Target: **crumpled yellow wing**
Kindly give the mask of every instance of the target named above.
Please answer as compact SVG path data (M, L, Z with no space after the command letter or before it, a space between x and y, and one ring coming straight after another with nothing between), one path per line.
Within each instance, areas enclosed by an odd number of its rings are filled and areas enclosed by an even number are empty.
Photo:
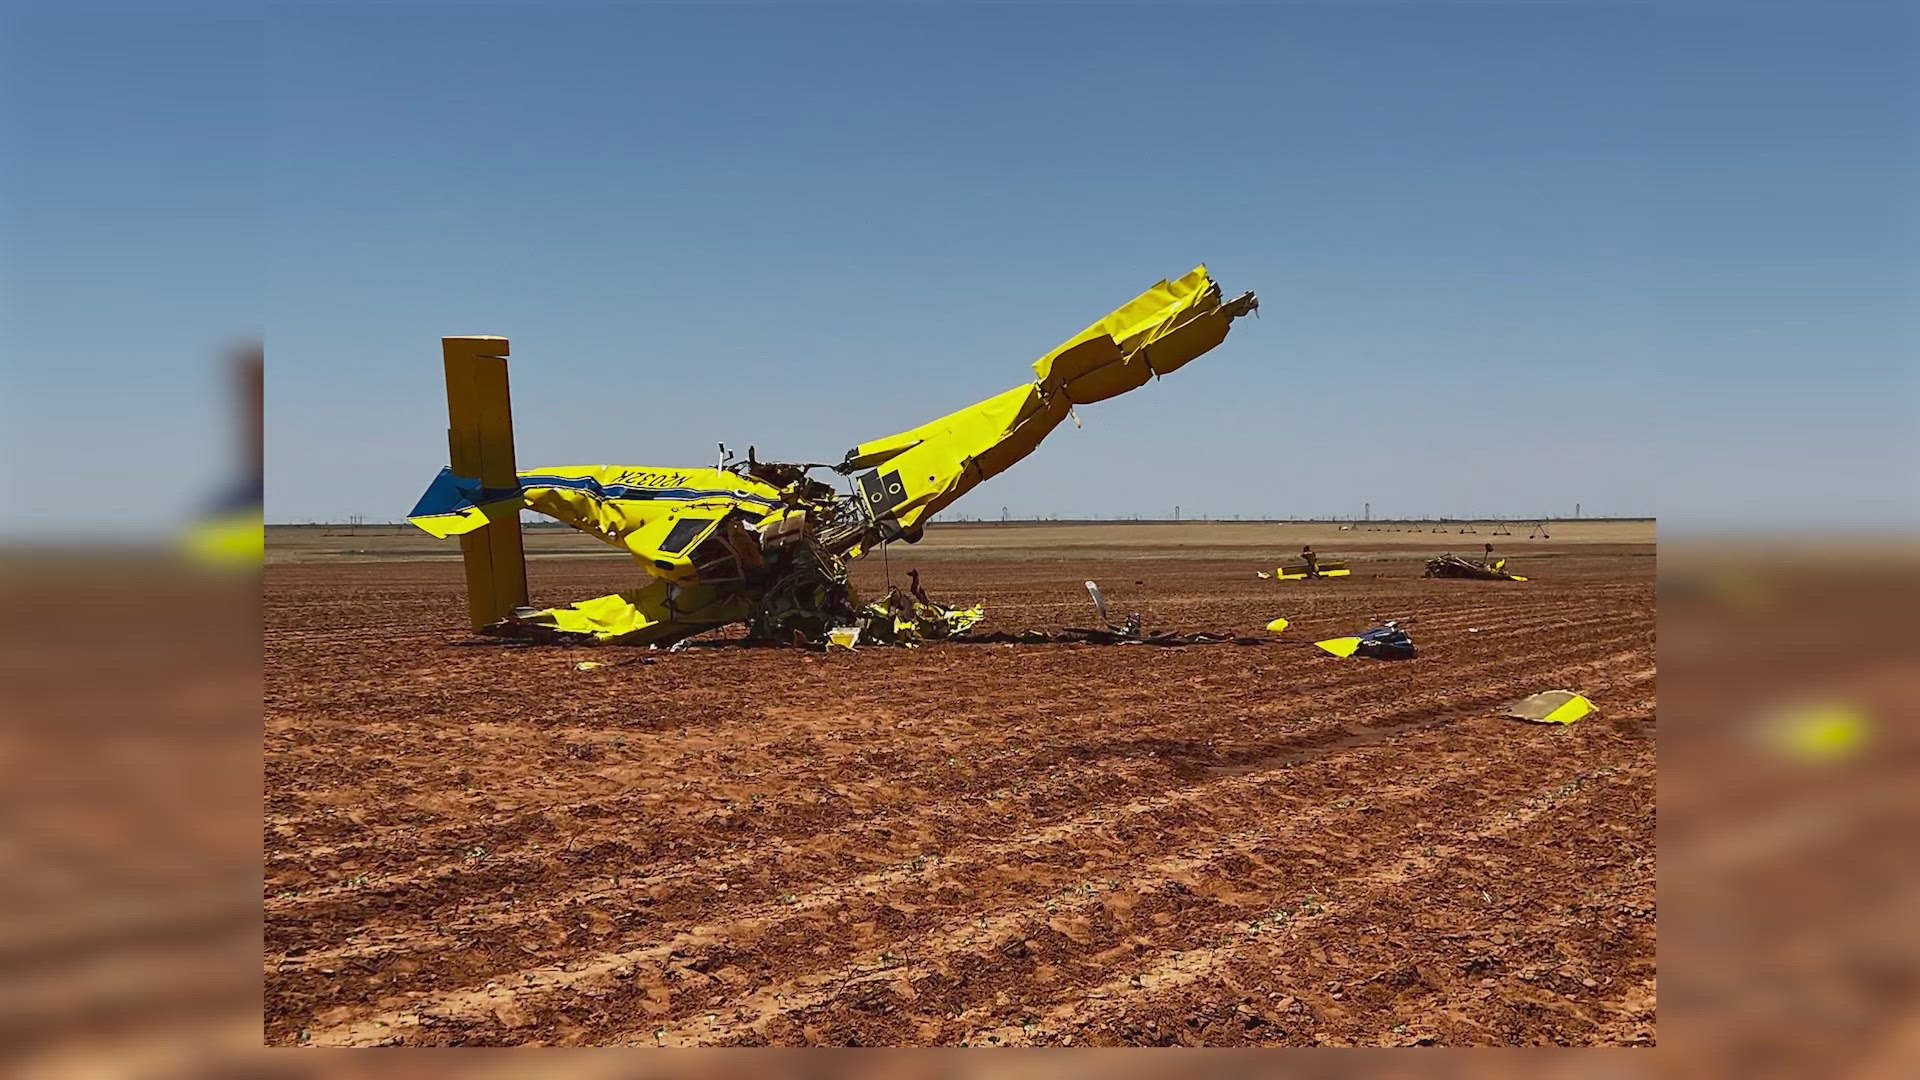
M1233 319L1258 306L1250 294L1223 304L1220 290L1203 264L1174 282L1161 281L1034 363L1037 380L1043 388L1064 393L1073 404L1084 404L1104 400L1143 385L1151 375L1168 375L1222 342Z
M883 464L859 477L859 493L871 518L882 523L883 537L890 539L915 530L924 519L1031 452L1065 416L1069 405L1062 397L1048 398L1036 384L1024 384L915 429L905 449L886 455Z
M1174 282L1161 281L1035 362L1035 380L919 427L855 446L837 468L844 473L869 470L859 477L860 495L883 538L916 538L923 522L980 483L1028 455L1075 405L1107 399L1143 385L1151 377L1176 370L1224 340L1231 321L1258 306L1251 292L1226 303L1203 265Z

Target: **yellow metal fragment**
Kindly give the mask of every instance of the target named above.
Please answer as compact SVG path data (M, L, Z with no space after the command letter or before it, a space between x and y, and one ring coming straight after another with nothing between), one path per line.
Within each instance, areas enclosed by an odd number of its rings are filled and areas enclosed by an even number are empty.
M1338 657L1350 657L1356 652L1361 642L1361 638L1357 636L1350 636L1320 641L1313 643L1318 647Z
M1595 710L1588 698L1569 690L1555 690L1540 693L1515 701L1508 706L1507 716L1539 723L1569 724L1585 717Z

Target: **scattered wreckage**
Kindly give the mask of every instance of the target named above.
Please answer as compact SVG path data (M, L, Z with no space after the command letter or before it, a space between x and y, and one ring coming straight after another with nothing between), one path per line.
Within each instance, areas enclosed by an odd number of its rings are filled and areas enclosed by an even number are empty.
M853 621L828 629L824 644L852 649L860 644L914 645L921 641L949 639L967 632L984 618L984 605L977 604L969 608L955 608L933 602L926 594L915 571L910 571L911 584L908 593L889 585L887 596L858 610ZM796 645L813 643L803 633L793 638Z
M1271 574L1264 571L1256 571L1258 577L1264 580L1273 579L1284 581L1347 577L1351 574L1350 568L1343 562L1321 560L1313 551L1310 544L1303 547L1298 562L1280 564Z
M475 630L504 637L667 645L727 625L744 624L751 639L779 642L882 641L955 635L979 621L980 608L948 609L919 597L864 601L848 581L847 564L893 541L917 542L930 517L1030 453L1078 405L1106 400L1177 370L1222 342L1234 320L1258 308L1252 292L1227 300L1203 265L1175 281L1158 283L1033 363L1034 378L974 405L904 432L859 444L835 464L762 461L751 446L743 462L725 451L712 469L579 464L518 470L514 462L505 365L507 342L498 338L445 338L452 458L409 514L409 521L437 537L460 536L467 575L470 613ZM631 553L650 579L636 589L551 608L528 607L519 517L522 509L544 514ZM812 475L820 468L850 479L846 493Z
M1057 643L1174 646L1222 644L1259 645L1268 643L1270 639L1255 636L1205 632L1145 631L1140 613L1130 613L1122 622L1115 622L1109 615L1105 596L1096 582L1089 580L1084 583L1102 623L1102 627L1068 627L1055 631L1026 630L1015 632L1000 631L986 634L968 634L955 636L950 640L973 644L1019 643L1024 644ZM1283 629L1287 621L1282 619L1268 626L1269 630Z
M1447 553L1426 563L1425 577L1460 578L1489 580L1527 581L1525 577L1512 573L1506 569L1506 559L1476 562L1451 553Z
M1411 638L1397 621L1387 621L1381 626L1369 629L1359 634L1313 642L1315 646L1333 655L1344 658L1356 655L1377 659L1410 659L1416 655L1416 648Z

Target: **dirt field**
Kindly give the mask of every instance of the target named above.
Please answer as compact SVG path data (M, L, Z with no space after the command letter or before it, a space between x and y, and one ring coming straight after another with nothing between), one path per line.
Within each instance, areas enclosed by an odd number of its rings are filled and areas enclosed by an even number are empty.
M1057 542L1022 528L933 529L924 547L893 552L893 573L920 564L935 598L987 604L987 630L1088 624L1087 577L1151 629L1257 632L1276 615L1294 621L1273 645L1175 648L957 644L838 653L699 647L676 654L480 644L464 632L458 561L281 548L266 574L265 1035L276 1044L1651 1044L1655 1033L1654 570L1652 534L1424 537L1314 532L1322 556L1353 561L1350 580L1279 584L1254 578L1265 551L1221 538L1222 523L1141 544L1128 527L1094 526ZM617 557L532 559L536 599L575 599L629 585L636 571ZM1534 579L1524 584L1421 579L1422 556L1492 540ZM1308 642L1407 616L1422 655L1403 663L1334 659ZM1503 701L1559 686L1587 692L1601 714L1564 729L1496 718ZM877 558L857 568L866 587L883 573Z

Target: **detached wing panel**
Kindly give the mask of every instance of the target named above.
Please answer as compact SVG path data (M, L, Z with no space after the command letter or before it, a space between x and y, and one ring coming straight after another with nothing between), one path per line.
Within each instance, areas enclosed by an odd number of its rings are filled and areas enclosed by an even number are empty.
M603 642L617 641L628 644L669 643L720 626L750 617L754 606L742 595L704 586L683 587L676 592L666 581L656 579L634 590L590 599L562 607L516 613L514 621L525 626L590 637Z

